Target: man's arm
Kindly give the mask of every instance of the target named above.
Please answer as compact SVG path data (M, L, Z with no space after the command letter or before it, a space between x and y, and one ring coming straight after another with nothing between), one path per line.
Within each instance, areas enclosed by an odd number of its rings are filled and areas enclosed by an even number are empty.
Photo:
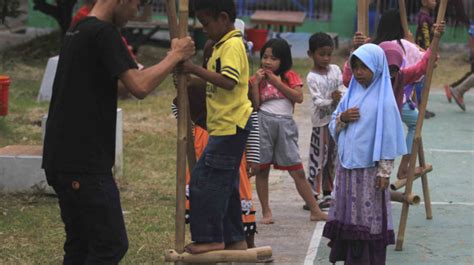
M137 69L129 69L120 75L120 80L129 91L136 97L140 99L144 98L162 83L162 82L173 70L178 63L191 57L195 51L194 43L190 37L187 37L179 40L175 39L172 42L172 49L160 63L140 71Z

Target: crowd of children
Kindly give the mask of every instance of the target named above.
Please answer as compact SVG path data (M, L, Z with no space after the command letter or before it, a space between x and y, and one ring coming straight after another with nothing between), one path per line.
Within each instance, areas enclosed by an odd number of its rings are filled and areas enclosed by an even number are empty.
M89 0L72 21L71 30L108 29L109 39L97 44L105 53L112 49L106 62L89 71L91 80L110 67L113 77L104 77L111 93L103 103L111 108L107 113L115 113L118 79L138 98L149 94L180 61L177 71L188 75L189 101L193 126L197 164L187 175L187 204L192 243L186 246L186 251L195 254L224 249L239 250L255 247L254 237L257 229L250 177L256 176L256 188L262 211L260 223L268 225L274 223L269 201L269 176L271 168L287 171L294 181L297 192L305 202L303 208L310 211L310 221L327 221L322 234L330 240L330 262L344 261L348 264L385 264L387 245L395 243L388 186L395 159L401 157L397 178L406 178L409 160L418 114L417 105L431 53L430 44L434 33L444 33L444 24L434 24L430 13L436 8L436 0L422 0L415 43L410 42L411 35L405 36L398 11L389 9L381 18L373 43L359 31L353 37L353 50L342 70L331 61L335 43L327 33L314 33L309 40L308 58L313 62L306 79L312 105L312 126L307 173L300 156L298 128L293 117L296 103L302 103L304 82L294 69L290 46L284 39L269 39L260 51L260 66L251 74L242 32L235 28L236 8L234 0L193 0L195 14L209 38L204 49L203 65L194 65L189 58L194 52L194 44L189 37L172 43L172 49L163 62L154 67L142 70L125 41L112 25L121 26L136 12L138 2L123 3ZM86 156L76 165L60 154L61 146L56 137L47 134L43 166L60 199L65 224L78 216L70 210L73 205L66 205L70 181L74 190L79 190L79 180L87 187L88 178L76 179L76 175L61 176L70 169L58 165L74 165L74 170L93 169L97 162ZM114 193L114 215L118 216L119 252L112 258L116 263L124 256L128 244L116 185L111 176L109 155L96 170L104 175ZM453 97L460 107L466 109L461 96L474 84L473 69L463 79L446 88L448 100ZM53 97L48 122L49 130L61 130L64 121ZM80 237L77 231L69 231L65 247L66 257L77 254L74 238ZM79 80L77 74L56 78L54 93L66 88L66 80ZM58 102L74 102L74 97L60 92ZM471 60L474 56L474 28L470 27ZM110 115L107 132L113 132L114 116ZM81 259L91 259L107 253L99 251ZM87 40L95 45L99 40L88 32ZM62 60L70 59L73 53L65 48ZM146 84L145 91L136 86L140 81ZM402 123L407 124L408 132L405 138ZM173 109L176 114L179 107L174 100ZM60 62L58 69L67 67ZM118 237L115 231L109 237ZM321 211L328 207L329 214ZM91 234L91 241L98 235ZM66 36L73 39L75 33ZM99 21L95 16L109 22ZM124 61L113 63L118 58ZM111 143L107 149L113 150Z
M387 189L395 158L404 155L397 177L406 178L410 150L418 112L412 98L413 85L421 80L426 71L431 52L420 48L405 39L398 11L390 10L382 17L375 40L369 45L367 37L358 32L354 37L354 50L342 70L330 60L335 47L332 38L324 33L313 34L309 40L308 57L314 62L306 78L313 108L308 173L304 169L298 147L298 129L293 118L295 104L303 102L303 83L298 73L292 70L292 56L289 44L284 39L269 39L260 51L260 66L254 73L250 73L242 33L233 26L236 14L233 1L195 0L196 15L210 39L206 45L203 67L187 62L180 68L183 73L190 74L189 82L190 100L198 162L194 170L188 175L189 191L189 220L193 243L185 248L193 254L222 249L243 249L255 246L253 238L256 232L255 211L253 207L249 177L256 175L256 187L262 210L261 224L270 224L274 222L269 202L269 176L271 164L276 169L287 171L294 180L296 189L305 202L304 208L310 211L310 221L327 221L323 235L330 239L330 262L344 260L348 264L385 264L386 245L395 243L391 217L390 194ZM259 159L245 159L245 150ZM408 133L405 140L402 121L408 126ZM434 26L433 30L444 31L444 24ZM320 208L330 208L328 217ZM432 1L424 1L428 7Z

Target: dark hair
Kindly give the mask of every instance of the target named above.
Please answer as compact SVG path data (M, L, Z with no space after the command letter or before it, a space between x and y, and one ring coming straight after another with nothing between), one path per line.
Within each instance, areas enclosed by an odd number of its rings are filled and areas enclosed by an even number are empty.
M260 51L260 59L262 59L266 49L268 48L272 48L272 55L280 60L280 66L274 74L281 76L284 80L284 75L287 71L291 69L293 64L292 59L291 50L289 44L283 39L271 39L266 42Z
M404 32L400 18L400 14L399 10L394 9L390 9L382 14L382 16L378 25L376 36L372 43L377 44L377 45L385 41L390 41L397 40L400 46L405 50L400 40L404 38Z
M231 22L234 23L236 18L236 9L235 4L233 0L217 0L219 1L211 0L194 0L194 11L206 10L209 11L214 18L217 18L221 12L227 13Z
M328 46L333 47L334 47L334 43L331 37L327 34L322 32L319 32L312 35L309 40L309 49L312 53L316 51L319 48Z

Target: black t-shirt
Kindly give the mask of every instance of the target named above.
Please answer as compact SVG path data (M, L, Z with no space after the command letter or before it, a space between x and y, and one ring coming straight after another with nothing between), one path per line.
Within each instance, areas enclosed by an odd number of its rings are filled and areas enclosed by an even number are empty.
M95 17L87 17L66 33L60 53L49 110L45 136L42 167L48 171L67 172L102 173L111 172L115 159L116 111L117 107L117 84L119 75L132 68L138 68L125 46L117 29L113 24L99 20Z

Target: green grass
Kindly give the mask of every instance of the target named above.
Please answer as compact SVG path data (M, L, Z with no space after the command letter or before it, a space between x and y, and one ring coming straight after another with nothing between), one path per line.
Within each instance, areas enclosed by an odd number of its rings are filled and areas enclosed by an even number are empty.
M130 249L121 264L163 264L163 250L174 245L175 166L176 146L176 122L170 111L170 104L175 92L169 77L153 95L141 101L135 100L120 101L119 105L124 111L124 178L118 179L130 244ZM0 264L59 264L62 257L62 244L65 237L56 198L39 194L31 195L0 195ZM0 120L0 147L11 144L41 144L40 118L47 112L48 104L35 102L48 57L57 55L60 44L58 33L55 33L1 53L0 73L10 75L13 81L10 90L10 114ZM468 67L461 54L443 54L433 81L434 86L438 87L463 75ZM145 45L138 54L138 60L148 66L160 61L167 50ZM294 69L304 78L312 63L306 59L294 59ZM338 51L334 57L334 62L341 66L347 54L343 51ZM254 58L254 70L258 64L258 59Z

